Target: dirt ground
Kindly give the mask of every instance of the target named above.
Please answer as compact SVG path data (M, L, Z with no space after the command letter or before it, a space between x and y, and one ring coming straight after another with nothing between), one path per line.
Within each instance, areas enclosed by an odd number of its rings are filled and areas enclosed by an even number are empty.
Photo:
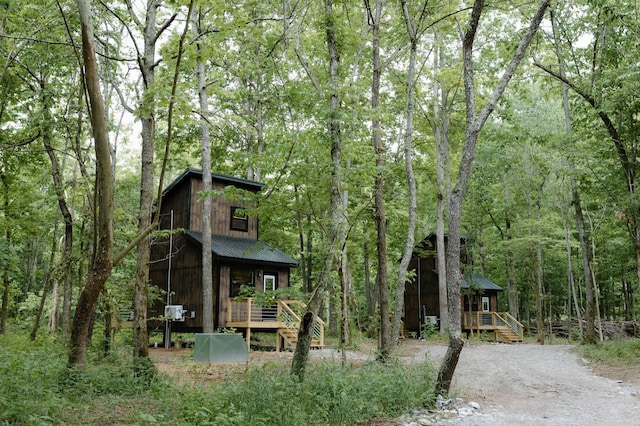
M615 367L592 366L579 356L573 347L568 345L503 344L489 343L467 343L462 352L451 389L453 394L467 402L474 401L481 406L472 415L423 424L504 425L620 425L640 424L640 367ZM246 365L194 364L192 350L168 350L156 349L150 354L160 371L195 383L222 379L234 374L241 374ZM404 362L418 362L427 358L438 365L446 350L446 345L407 339L400 348L399 355ZM249 365L258 365L266 361L290 364L292 354L288 352L279 353L253 351L250 355ZM317 359L341 359L340 352L331 349L313 350L310 354ZM348 351L349 360L363 360L373 357L374 348L365 348L358 351ZM416 420L381 419L370 425L419 424Z
M577 354L573 347L568 345L500 344L467 344L463 350L454 378L453 390L467 401L474 401L480 403L480 408L475 415L457 419L453 422L468 425L619 425L640 424L640 372L638 368L612 368L591 366ZM440 359L446 350L442 347L429 347L426 351L432 359Z

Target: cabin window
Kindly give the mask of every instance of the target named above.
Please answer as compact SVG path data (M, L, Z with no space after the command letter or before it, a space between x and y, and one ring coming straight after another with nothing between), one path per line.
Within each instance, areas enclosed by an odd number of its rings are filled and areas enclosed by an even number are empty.
M246 232L248 231L248 217L246 213L242 207L238 207L232 206L231 209L231 217L230 226L231 230L234 230Z
M263 290L266 291L272 291L277 289L277 275L273 273L265 273L263 279Z
M241 295L241 288L244 284L244 286L254 287L253 276L253 270L231 269L231 274L230 297L236 297Z
M489 312L490 310L490 298L485 296L483 296L482 299L482 311L485 312Z

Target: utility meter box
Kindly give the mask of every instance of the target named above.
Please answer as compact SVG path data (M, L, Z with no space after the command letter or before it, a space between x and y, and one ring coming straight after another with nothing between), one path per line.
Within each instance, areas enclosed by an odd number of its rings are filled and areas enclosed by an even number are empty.
M166 305L165 307L164 314L165 318L170 321L185 321L185 315L186 311L182 305Z

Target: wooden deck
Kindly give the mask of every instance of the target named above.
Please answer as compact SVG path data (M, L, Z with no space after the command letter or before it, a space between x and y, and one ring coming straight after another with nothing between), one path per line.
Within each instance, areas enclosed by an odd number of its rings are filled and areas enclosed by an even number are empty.
M523 325L507 312L490 312L473 311L469 312L463 312L462 331L486 331L493 332L496 341L505 342L522 342L524 331Z
M268 307L257 304L255 300L251 298L240 300L230 299L226 326L245 330L246 340L250 345L251 331L256 330L276 333L276 352L285 347L295 347L302 314L307 307L303 302L293 300L277 301ZM324 322L317 316L314 325L311 347L324 347Z

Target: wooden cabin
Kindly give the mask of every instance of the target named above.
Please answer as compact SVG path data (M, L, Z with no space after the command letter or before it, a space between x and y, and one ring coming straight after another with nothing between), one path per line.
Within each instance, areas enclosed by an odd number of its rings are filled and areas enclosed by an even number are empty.
M436 234L432 233L416 245L409 266L409 270L414 270L415 274L412 280L407 283L405 290L405 300L404 331L410 333L421 336L423 325L429 323L439 328L440 311L439 300L440 302L437 263L437 241ZM461 292L462 330L468 333L474 331L487 331L493 333L496 340L511 341L521 341L523 329L521 324L507 313L499 311L498 300L498 293L503 291L501 287L477 273L466 272L461 283ZM471 269L470 259L466 252L466 238L461 237L461 269ZM447 242L445 235L445 251Z
M212 242L214 329L239 328L249 338L251 328L263 328L269 331L275 331L285 327L279 320L284 316L277 313L291 306L284 301L279 301L269 306L259 306L247 297L238 302L242 286L253 288L258 292L288 287L290 283L290 269L299 265L293 258L259 239L258 217L248 213L255 205L255 196L263 187L263 183L212 173L212 215L211 220ZM169 328L168 333L175 332L201 332L203 328L202 259L203 204L202 199L203 179L202 170L188 168L165 189L162 195L160 229L173 232L155 239L152 244L150 264L150 280L157 293L164 293L154 304L149 317L161 320L150 321L151 329ZM294 329L294 316L287 326Z

